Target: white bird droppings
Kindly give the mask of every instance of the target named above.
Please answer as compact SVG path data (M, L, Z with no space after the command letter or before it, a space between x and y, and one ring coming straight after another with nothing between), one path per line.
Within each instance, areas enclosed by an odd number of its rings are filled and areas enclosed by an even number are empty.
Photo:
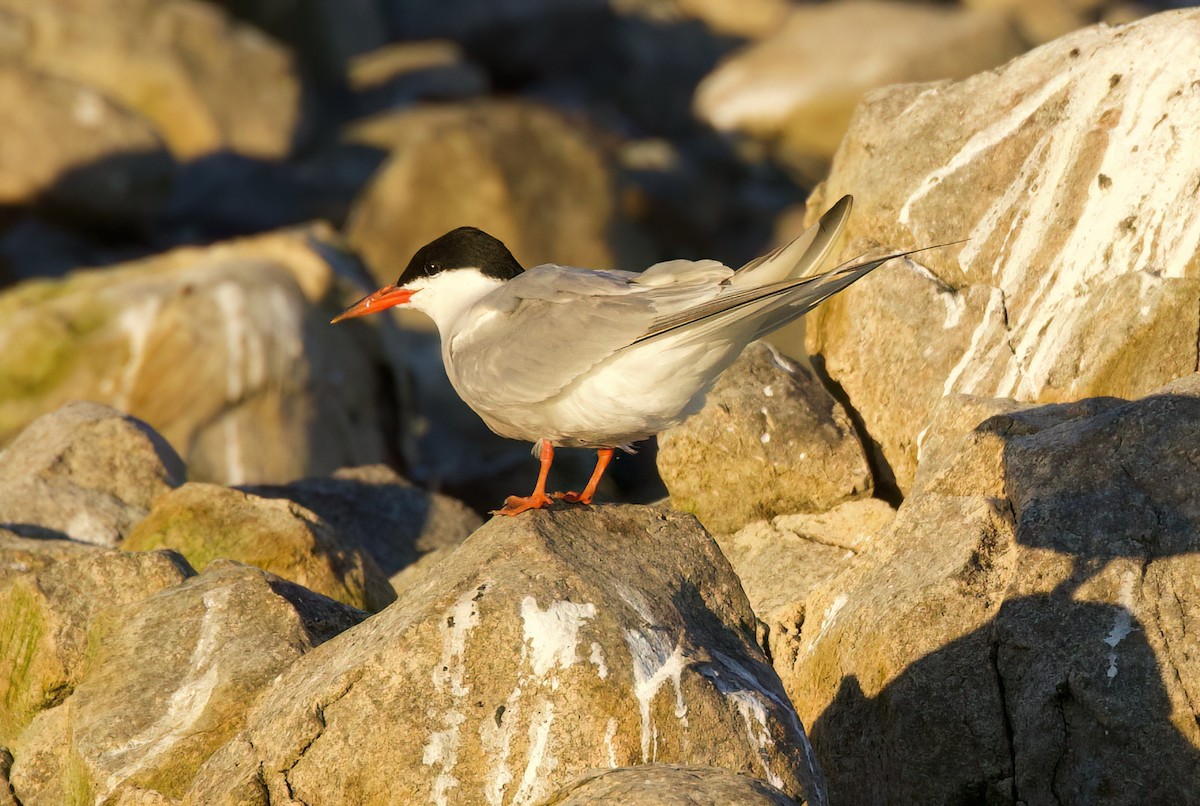
M669 681L674 687L676 695L675 715L683 726L687 727L687 707L683 699L681 679L682 673L692 663L683 653L682 645L677 643L670 649L671 643L661 631L652 628L647 631L635 630L626 631L625 638L632 657L634 678L634 692L639 704L641 719L641 750L643 763L651 760L651 740L656 732L651 717L651 703L663 685Z
M594 603L579 604L567 601L555 601L544 610L540 609L534 597L526 595L521 604L521 614L524 624L524 637L535 676L544 677L554 669L567 669L576 662L580 628L595 616L596 610Z
M1113 626L1108 635L1103 639L1105 644L1111 648L1108 654L1108 667L1106 675L1110 683L1118 675L1117 654L1116 648L1133 630L1132 622L1134 574L1128 571L1123 579L1119 594L1119 607L1116 613Z

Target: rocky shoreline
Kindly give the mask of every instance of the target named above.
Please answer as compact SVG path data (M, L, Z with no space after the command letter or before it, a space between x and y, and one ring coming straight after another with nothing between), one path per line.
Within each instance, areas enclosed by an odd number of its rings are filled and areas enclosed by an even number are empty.
M1200 803L1200 572L1200 149L1200 11L1116 3L632 2L455 2L438 12L388 0L304 0L290 19L263 3L104 0L90 28L61 1L0 0L0 95L22 114L0 148L0 644L0 806L354 803L515 804ZM888 265L810 314L802 331L751 346L715 387L703 411L616 466L595 507L560 505L508 519L481 516L537 473L527 447L493 437L448 388L428 323L404 315L330 328L327 320L364 289L393 280L414 247L460 223L492 230L524 261L630 268L668 257L718 257L732 265L796 231L847 192L856 200L838 257L952 243ZM551 487L579 485L591 458L564 450Z

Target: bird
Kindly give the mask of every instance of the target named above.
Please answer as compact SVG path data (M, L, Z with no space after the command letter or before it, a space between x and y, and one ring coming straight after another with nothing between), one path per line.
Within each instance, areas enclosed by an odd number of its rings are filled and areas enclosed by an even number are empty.
M734 270L715 260L669 260L639 272L585 269L549 263L524 269L503 242L474 227L458 227L418 249L397 281L362 298L332 320L332 324L404 304L431 317L440 335L442 360L453 389L495 434L532 443L541 467L535 488L529 496L510 496L493 514L511 516L550 505L554 500L591 505L599 484L617 449L633 451L633 444L680 423L702 408L706 394L749 343L787 324L888 261L922 249L849 262L824 273L806 276L826 259L849 217L853 199L847 194L795 240ZM594 471L582 492L546 493L546 483L556 447L591 448L598 453Z

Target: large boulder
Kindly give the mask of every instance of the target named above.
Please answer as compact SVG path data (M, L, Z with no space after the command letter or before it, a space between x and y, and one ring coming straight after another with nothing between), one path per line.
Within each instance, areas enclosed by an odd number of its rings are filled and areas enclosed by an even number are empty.
M918 484L893 521L844 572L819 586L802 604L803 624L797 634L771 636L776 665L813 738L834 802L1191 803L1197 798L1191 782L1200 774L1200 727L1196 681L1200 679L1200 641L1189 625L1200 577L1200 506L1194 493L1200 478L1200 374L1132 402L1107 399L1043 406L957 397L946 398L934 420Z
M811 371L786 359L769 345L760 342L751 345L721 377L707 396L703 409L678 426L659 434L658 468L675 508L695 514L708 529L720 534L730 534L749 523L785 514L823 512L843 502L869 497L874 486L866 455L846 410L830 395Z
M402 799L469 804L537 802L592 768L657 762L722 767L766 780L793 797L824 803L818 774L809 762L806 738L755 640L755 618L732 571L714 543L692 518L642 507L552 509L488 522L393 606L331 641L284 673L260 702L245 731L209 760L188 795L188 803L236 802L254 792L259 802L288 797L314 804Z
M724 769L660 764L645 764L589 773L561 789L545 800L539 806L590 806L594 804L619 804L623 806L675 806L682 803L691 806L725 806L732 803L741 806L794 806L795 801L762 781Z
M173 552L125 553L67 540L23 538L0 529L0 637L0 746L10 745L36 714L63 701L79 682L88 654L94 650L95 628L120 622L117 609L179 584L195 573L181 557Z
M394 282L418 248L457 226L477 226L503 241L525 266L554 262L597 268L610 268L614 259L606 241L613 209L613 180L600 152L590 141L585 131L544 106L530 102L488 102L417 108L371 118L354 125L348 134L351 141L387 149L392 154L357 202L347 227L349 242L360 252L380 284Z
M0 526L30 536L69 538L99 545L116 546L149 511L156 498L185 482L185 465L169 444L145 423L101 404L74 401L32 422L0 454Z
M202 248L181 248L156 257L103 270L76 273L61 281L26 282L0 295L0 442L32 420L74 398L108 403L151 424L185 457L191 478L229 483L281 482L384 459L395 430L396 407L378 405L395 397L393 382L368 332L358 328L330 328L327 321L341 303L335 297L335 276L322 250L336 248L336 238L326 226L310 226Z
M14 745L13 788L25 806L70 802L157 802L182 795L199 765L243 725L246 710L257 694L294 661L319 644L361 620L366 615L254 568L234 563L218 563L199 576L126 608L122 625L99 632L85 678L62 704L39 715Z
M893 87L868 94L842 144L827 183L809 202L812 216L845 192L855 194L855 210L845 230L844 256L875 248L920 247L969 239L966 244L923 252L913 264L895 263L829 301L808 318L808 347L823 357L825 371L841 385L890 464L902 491L913 485L919 436L941 396L955 392L1033 402L1058 402L1092 396L1136 397L1195 369L1200 285L1200 236L1190 202L1200 161L1176 134L1200 127L1200 108L1193 101L1200 62L1179 56L1200 47L1200 10L1182 10L1155 15L1121 28L1096 26L1056 40L999 68L960 82Z
M397 595L422 578L430 568L451 552L483 523L478 515L464 504L447 496L428 492L408 482L385 465L341 469L329 477L306 479L282 486L244 488L259 497L286 499L314 513L336 530L341 545L359 550L370 556L389 580Z
M358 547L343 544L334 528L312 511L286 499L261 497L244 491L208 484L190 482L160 499L150 514L133 529L123 547L134 552L165 548L177 551L201 572L212 562L223 558L251 564L353 607L371 611L381 610L397 598L391 586L370 555Z
M249 26L232 21L224 11L197 0L95 0L86 4L86 14L75 0L0 0L0 11L6 16L6 56L40 72L91 87L152 122L172 153L181 160L224 149L265 158L286 156L293 144L300 103L300 84L286 50ZM94 102L79 108L83 118L105 111Z
M52 76L14 64L0 66L0 105L10 113L0 151L0 206L37 206L57 215L118 223L143 220L155 212L165 198L174 166L154 126L148 120L115 102L110 96L85 82Z
M784 156L815 179L822 176L851 120L852 113L866 91L890 84L964 77L999 64L1022 52L1024 46L1006 15L942 5L866 0L848 0L841 2L797 6L772 35L732 55L703 80L695 93L696 114L721 131L741 131L780 142Z

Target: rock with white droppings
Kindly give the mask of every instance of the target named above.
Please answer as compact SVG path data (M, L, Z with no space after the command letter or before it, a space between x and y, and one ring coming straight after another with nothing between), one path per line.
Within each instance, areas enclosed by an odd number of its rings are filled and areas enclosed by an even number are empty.
M448 496L430 492L413 485L383 464L338 470L332 476L306 479L283 486L242 488L260 497L287 499L313 512L335 529L343 546L359 548L372 557L398 594L423 578L430 568L451 552L483 523L478 515L464 504Z
M646 764L589 773L564 787L543 802L539 806L591 806L595 804L620 804L624 806L676 806L683 803L692 806L795 806L796 802L772 786L747 774L718 768L660 764Z
M35 418L75 398L98 401L134 415L153 426L186 460L191 479L232 483L278 483L331 472L340 467L382 461L396 427L397 408L377 405L395 390L375 342L363 328L330 328L328 322L340 303L332 297L336 278L325 256L337 241L328 226L315 225L199 248L180 248L152 258L101 270L76 272L63 280L24 283L0 294L0 440L5 440Z
M925 270L894 262L817 309L808 320L808 351L823 355L825 371L844 389L904 492L912 487L920 435L941 396L956 393L1048 403L1098 396L1136 397L1195 369L1200 285L1200 221L1193 213L1197 176L1196 153L1178 133L1200 128L1200 61L1178 57L1200 43L1200 11L1167 11L1121 27L1095 26L1058 39L999 68L959 82L892 87L869 93L843 143L824 189L809 199L812 216L845 192L855 194L855 208L845 232L843 258L877 247L900 249L971 240L914 257Z
M115 547L148 512L156 498L184 483L185 465L169 444L146 423L98 403L72 402L32 422L0 454L0 526L28 536L64 538Z
M538 802L591 768L659 762L723 767L765 780L793 797L824 803L802 728L754 639L755 619L735 576L715 544L692 518L644 507L559 508L489 521L391 607L343 634L287 671L260 703L242 739L225 748L198 776L188 802L222 802L225 791L248 791L259 768L269 799L290 797L314 804L384 801L401 791L413 802L495 805Z
M74 541L44 538L31 540L0 528L0 745L10 745L38 712L59 703L76 685L84 667L94 625L120 623L117 609L177 585L195 573L183 558L173 552L126 553Z
M729 57L699 84L695 97L696 114L719 130L747 132L778 143L785 156L816 179L822 176L851 120L852 113L865 92L886 85L966 76L1002 63L1025 49L1006 16L948 6L869 0L846 0L836 3L800 5L768 37Z
M675 508L695 514L712 532L729 534L751 522L797 512L821 512L846 501L869 497L874 486L865 453L847 413L810 371L788 360L764 342L752 344L721 377L707 397L704 408L682 424L659 434L658 467Z
M160 498L151 513L132 530L123 547L129 550L171 549L180 552L197 570L204 570L213 560L230 559L251 564L356 608L378 612L397 598L386 578L367 550L342 540L338 531L313 511L285 498L268 498L241 490L192 482Z
M809 731L829 782L831 802L897 802L942 803L958 801L1125 803L1129 792L1159 802L1189 802L1200 765L1195 681L1200 679L1200 640L1189 625L1200 593L1200 500L1200 375L1193 375L1133 402L1102 399L1042 406L953 396L943 401L926 436L928 462L894 520L846 570L818 587L796 610L793 630L770 641L774 662Z
M34 806L66 802L77 793L87 793L87 802L135 802L142 797L181 798L203 760L238 732L256 695L300 656L363 618L365 614L249 566L225 562L211 565L206 573L127 608L119 625L106 625L95 630L83 679L63 704L41 713L15 744L12 783L20 802Z

